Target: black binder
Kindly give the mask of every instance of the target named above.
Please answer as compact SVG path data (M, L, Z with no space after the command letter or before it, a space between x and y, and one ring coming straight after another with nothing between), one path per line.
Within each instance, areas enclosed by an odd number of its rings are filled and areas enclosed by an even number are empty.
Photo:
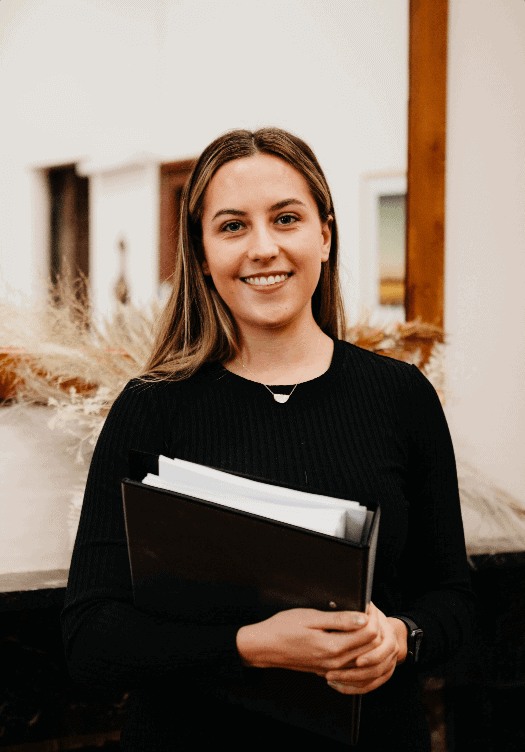
M130 467L133 479L122 479L122 491L135 606L147 612L183 623L217 625L254 623L288 608L303 607L324 610L365 610L370 601L380 513L379 508L369 511L361 542L356 543L225 507L218 504L140 483L147 472L158 473L158 456L132 452ZM356 743L358 733L360 696L340 695L316 675L280 669L256 670L257 680L229 691L231 700L302 727L317 730L324 725L327 736ZM335 728L342 714L345 719L345 737L337 736Z

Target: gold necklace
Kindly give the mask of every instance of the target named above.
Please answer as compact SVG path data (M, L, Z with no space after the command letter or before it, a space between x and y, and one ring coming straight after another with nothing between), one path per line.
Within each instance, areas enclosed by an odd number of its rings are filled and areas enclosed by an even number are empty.
M295 384L292 390L289 394L275 393L267 385L262 382L257 382L262 384L272 395L275 401L281 404L286 403L293 393L297 387L299 382ZM243 367L246 370L254 376L256 375L244 364L241 356L239 354L239 358ZM319 345L322 333L321 329L318 339L316 347L316 356L317 354Z

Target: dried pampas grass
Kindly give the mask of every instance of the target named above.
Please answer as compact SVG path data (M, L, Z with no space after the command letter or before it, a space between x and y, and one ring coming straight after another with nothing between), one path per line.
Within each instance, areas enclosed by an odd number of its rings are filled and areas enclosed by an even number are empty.
M0 363L6 395L13 401L24 404L44 404L56 409L49 426L71 427L71 433L78 437L80 427L83 437L77 447L77 460L81 461L82 450L86 442L93 448L106 416L113 402L128 381L139 374L149 355L154 334L154 323L160 312L160 303L154 302L148 310L139 309L132 305L116 303L114 315L96 324L91 317L85 294L85 283L69 288L61 284L50 286L45 300L39 305L16 306L0 301Z
M412 363L420 367L424 366L428 362L434 343L444 343L444 331L439 327L419 321L405 322L392 322L382 325L371 325L371 313L364 311L357 324L347 329L346 339L359 346L392 357Z

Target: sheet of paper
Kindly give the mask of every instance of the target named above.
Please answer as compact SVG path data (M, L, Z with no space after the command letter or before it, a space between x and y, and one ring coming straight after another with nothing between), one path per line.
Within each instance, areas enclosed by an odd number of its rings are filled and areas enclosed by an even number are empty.
M330 506L326 504L302 504L295 502L291 505L287 503L279 503L274 500L267 502L252 498L246 498L239 494L238 490L233 494L205 489L198 490L194 485L188 486L180 482L173 483L167 479L149 473L143 480L143 484L162 488L209 501L237 510L247 512L271 519L329 535L340 537L345 537L347 510L339 505Z
M159 455L159 476L175 483L182 483L187 487L194 486L196 491L206 489L213 493L220 492L234 495L242 492L243 497L254 501L275 502L281 504L285 501L292 506L296 503L307 506L313 503L325 504L333 508L337 506L349 512L349 517L355 524L360 525L364 524L367 508L354 501L344 500L316 494L312 494L252 480L179 459L172 459Z

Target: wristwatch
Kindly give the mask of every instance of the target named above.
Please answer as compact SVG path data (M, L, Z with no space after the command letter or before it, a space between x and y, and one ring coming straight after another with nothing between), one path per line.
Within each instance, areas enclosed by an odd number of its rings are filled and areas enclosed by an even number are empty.
M404 622L407 627L408 634L407 637L407 651L406 662L410 665L415 665L418 661L420 647L423 636L423 630L416 625L412 620L404 616L396 616L394 617Z

